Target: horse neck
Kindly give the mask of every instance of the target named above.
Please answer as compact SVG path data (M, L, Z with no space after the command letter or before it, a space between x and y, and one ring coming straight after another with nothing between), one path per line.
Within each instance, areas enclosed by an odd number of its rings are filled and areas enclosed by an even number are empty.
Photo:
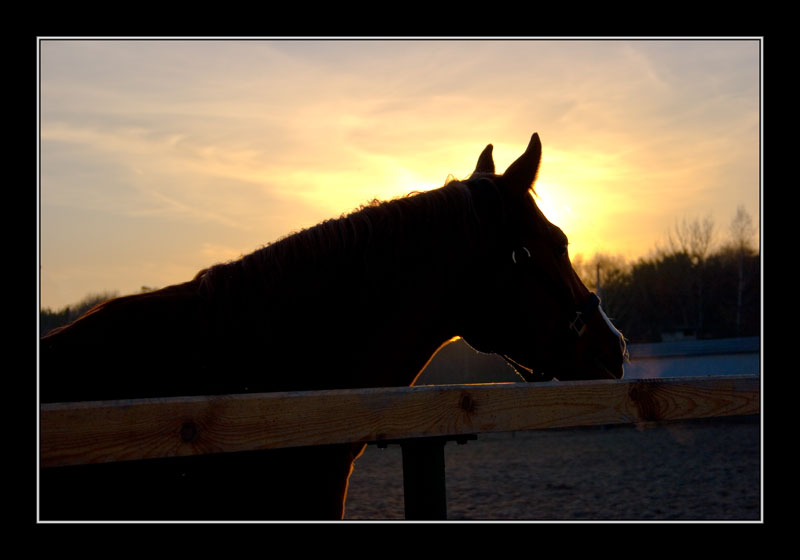
M455 337L457 329L446 306L448 296L453 292L446 289L426 288L422 294L409 289L403 298L395 292L386 296L392 303L381 307L380 313L367 317L354 317L356 323L349 332L361 332L361 340L355 346L347 341L343 342L352 355L354 386L398 386L411 385L440 347Z
M361 244L355 253L344 248L329 250L322 260L309 255L299 257L300 267L286 267L286 277L280 280L283 285L302 286L302 293L297 292L290 298L275 290L272 295L281 300L280 311L272 320L281 327L269 333L274 346L283 349L288 362L300 356L303 367L319 377L314 383L333 387L395 386L411 384L439 348L459 333L455 318L466 294L458 292L463 287L470 241L459 236L460 226L412 217L399 226L372 218L370 241ZM347 369L346 375L332 372L333 367Z

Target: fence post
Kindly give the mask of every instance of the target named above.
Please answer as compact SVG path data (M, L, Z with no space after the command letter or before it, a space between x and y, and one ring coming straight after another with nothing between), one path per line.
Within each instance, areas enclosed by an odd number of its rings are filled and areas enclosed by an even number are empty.
M447 518L444 449L446 438L429 437L401 441L404 484L405 520L439 520Z

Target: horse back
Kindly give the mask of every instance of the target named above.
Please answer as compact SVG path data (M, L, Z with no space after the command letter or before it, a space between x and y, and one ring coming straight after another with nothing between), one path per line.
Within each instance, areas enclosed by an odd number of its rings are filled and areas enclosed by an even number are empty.
M186 392L198 394L204 391L202 366L207 339L207 319L196 283L192 281L152 292L116 298L97 305L71 324L53 330L40 340L40 397L42 402L59 402L173 396Z

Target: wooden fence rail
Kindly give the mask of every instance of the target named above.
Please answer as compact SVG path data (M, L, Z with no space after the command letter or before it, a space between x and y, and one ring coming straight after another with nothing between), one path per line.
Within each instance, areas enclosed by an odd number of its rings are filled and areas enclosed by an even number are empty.
M474 384L191 397L76 403L45 404L40 407L40 465L49 467L163 457L350 442L374 442L479 433L755 414L760 412L760 376L744 375L621 381Z

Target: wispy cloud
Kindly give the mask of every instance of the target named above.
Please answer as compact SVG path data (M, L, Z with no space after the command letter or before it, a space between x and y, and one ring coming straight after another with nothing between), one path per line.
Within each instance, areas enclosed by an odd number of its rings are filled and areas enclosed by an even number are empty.
M320 220L351 209L373 197L385 198L441 185L448 175L467 176L484 144L493 142L498 169L504 169L520 152L532 132L539 131L545 145L540 198L564 219L568 233L586 253L610 245L632 256L645 251L654 227L663 231L678 214L710 206L723 221L742 202L758 216L758 42L617 41L44 41L41 46L42 217L58 214L63 225L73 211L76 237L88 212L125 217L135 227L164 228L164 239L176 239L173 250L193 254L199 268L210 255L200 247L240 247L242 252ZM42 227L43 271L52 262L50 228ZM135 280L142 284L164 284L168 278Z

